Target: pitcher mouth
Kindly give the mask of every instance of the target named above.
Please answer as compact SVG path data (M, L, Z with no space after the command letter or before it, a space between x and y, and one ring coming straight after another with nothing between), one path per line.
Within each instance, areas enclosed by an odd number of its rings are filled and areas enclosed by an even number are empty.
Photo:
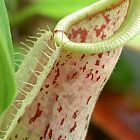
M135 36L140 30L140 12L139 8L140 6L140 2L136 0L114 0L116 1L108 0L102 0L100 1L95 3L72 14L66 17L59 22L56 26L54 30L54 39L57 45L63 49L69 51L80 53L91 53L89 54L96 53L100 53L114 49L122 46L129 40ZM124 19L119 28L110 36L101 40L97 41L92 41L86 42L88 41L79 42L72 40L69 36L69 32L72 27L77 24L88 18L90 18L103 13L106 12L110 12L110 13L122 7L124 3L128 3L127 12L124 16Z

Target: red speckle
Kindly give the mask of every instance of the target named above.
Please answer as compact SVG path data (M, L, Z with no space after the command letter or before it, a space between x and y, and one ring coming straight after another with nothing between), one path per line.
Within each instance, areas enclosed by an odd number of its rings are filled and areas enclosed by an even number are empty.
M62 63L61 66L64 66L65 64L66 63Z
M50 87L49 86L49 84L45 85L46 88Z
M83 54L80 59L81 61L85 56L85 54Z
M62 111L62 107L61 106L57 109L60 113Z
M46 137L50 124L50 122L46 127L44 133L44 139Z
M58 138L58 140L61 140L62 136L61 134Z
M101 65L100 64L100 60L97 60L95 64L97 66Z
M77 126L76 121L73 126L70 130L70 134L71 133L75 130Z
M67 54L66 57L70 59L73 57L69 54Z
M87 36L87 32L86 29L82 29L80 28L76 30L74 29L70 30L72 31L73 40L74 39L76 38L78 34L80 34L81 40L81 42L85 42Z
M54 30L53 33L61 32L65 34L67 34L65 31L61 30Z
M92 76L91 80L92 78L93 80L93 74L92 73L93 69L91 69L89 74L86 75L86 78L90 78L88 77Z
M55 100L58 101L59 96L57 94Z
M60 125L63 125L65 119L63 118L61 121Z
M90 73L88 74L87 74L86 78L90 77L91 73Z
M39 103L38 102L37 109L37 110L34 116L35 117L30 118L29 122L30 124L34 122L36 119L40 117L43 111L42 112L39 108L41 104Z
M110 23L109 15L105 15L105 13L102 14L102 15L108 25L109 21Z
M99 74L97 73L100 71L96 70L95 74Z
M84 67L80 67L80 71L81 70L84 72L86 69L86 65L82 66Z
M55 84L57 80L60 75L60 71L58 67L57 70L55 70L56 75L55 76L53 82L53 84Z
M111 24L114 26L116 25L116 21Z
M42 87L40 90L40 93L43 89Z
M94 76L92 73L91 80L92 81L94 77Z
M107 37L104 33L104 31L101 37L102 41L103 40Z
M102 58L103 54L104 53L99 53L98 56L98 58Z
M74 62L72 63L70 64L76 66L76 62Z
M89 96L88 100L87 98L87 106L89 102L92 96Z
M49 135L48 135L51 140L52 136L52 128L49 132Z
M75 72L72 76L71 79L73 79L78 73L79 72Z
M77 117L78 110L76 110L73 115L73 119L76 119Z
M74 66L76 66L76 62L74 62Z
M108 51L107 53L108 57L110 55L110 51Z
M58 140L66 140L66 135L63 139L61 134L58 138Z
M56 64L57 68L58 67L60 62L59 60Z
M105 24L101 25L101 27L97 29L98 28L94 28L95 32L96 32L96 36L99 37L101 33L102 31L103 33L103 31L106 27L108 25L103 25Z
M99 76L96 81L99 81L100 77L101 76Z
M101 35L101 38L102 40L106 38L106 36L103 31L104 31L104 29L108 26L106 25L110 22L109 15L105 15L104 12L102 15L106 22L106 24L102 24L99 29L98 27L97 29L97 25L94 29L96 33L96 36L99 37ZM101 34L102 33L102 36Z

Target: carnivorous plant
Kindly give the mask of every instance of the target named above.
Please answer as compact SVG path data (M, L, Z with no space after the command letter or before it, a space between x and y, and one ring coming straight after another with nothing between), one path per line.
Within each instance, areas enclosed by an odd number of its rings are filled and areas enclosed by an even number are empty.
M1 27L0 34L5 34L5 40L0 40L0 50L1 48L0 57L1 73L8 77L4 83L0 82L0 89L2 92L0 96L0 111L1 115L0 120L0 136L2 140L13 140L17 139L32 140L84 140L86 135L91 115L99 95L105 84L109 78L118 60L125 43L137 34L140 30L140 0L101 0L70 15L59 21L54 30L55 31L50 31L40 30L39 37L32 37L33 47L24 44L27 50L23 61L15 74L15 79L12 75L13 64L12 64L13 56L10 56L11 53L6 52L3 48L11 45L10 41L6 40L10 36L6 37L8 26ZM17 86L16 97L11 105L11 98L15 96L15 88ZM4 42L9 42L6 44L1 44ZM2 19L1 22L8 19ZM15 82L16 80L16 86L13 86ZM0 17L2 13L4 13L0 11ZM12 50L9 47L9 52ZM2 0L0 3L4 4ZM17 53L14 55L21 55Z

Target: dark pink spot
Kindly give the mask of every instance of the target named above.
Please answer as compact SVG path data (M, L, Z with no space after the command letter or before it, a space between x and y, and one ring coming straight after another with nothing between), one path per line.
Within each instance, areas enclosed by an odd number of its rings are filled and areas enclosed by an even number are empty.
M59 60L56 64L57 68L58 67L60 62Z
M76 119L77 117L78 110L76 110L73 115L73 118Z
M92 73L91 78L91 82L93 80L94 76Z
M91 80L93 80L93 73L92 75L93 68L92 70L91 68L90 73L89 72L86 76L86 78L89 78L91 75Z
M100 76L99 76L96 81L99 81L100 80Z
M80 59L81 61L85 56L85 54L83 54Z
M72 58L71 54L68 54L65 56L69 59L71 59Z
M41 104L39 103L38 102L37 109L37 110L34 116L35 117L30 118L29 122L30 124L34 122L36 119L40 117L43 111L42 111L39 109Z
M108 51L107 53L108 57L110 55L110 51Z
M62 111L62 107L61 106L57 109L60 113Z
M110 23L109 15L105 15L105 13L102 14L102 15L108 25L109 21Z
M57 94L55 100L57 101L59 97Z
M61 30L54 30L53 33L61 32L65 34L67 34L65 31Z
M100 35L106 27L108 25L103 25L105 24L101 25L101 27L97 29L98 28L94 28L95 32L96 32L96 36L99 37Z
M40 90L40 93L43 89L42 87Z
M97 60L95 64L97 66L101 65L100 64L100 60Z
M63 118L61 121L60 125L63 125L65 119Z
M102 58L103 54L104 53L99 53L98 56L98 58Z
M99 74L97 73L100 71L96 70L95 74Z
M44 139L46 137L50 124L50 122L46 127L44 133Z
M55 70L56 75L55 76L53 82L53 84L55 84L57 80L60 75L60 71L58 67L57 70Z
M80 71L81 70L84 72L86 69L86 65L82 66L84 67L80 67Z
M70 134L71 133L75 130L77 126L76 121L73 126L70 130Z
M102 41L103 40L108 36L104 34L104 31L101 37Z
M52 136L52 128L49 132L49 137L51 140Z
M92 96L89 96L88 100L87 98L87 106L89 102Z
M58 140L61 140L62 136L61 134L58 138Z
M85 42L87 36L87 32L86 29L82 29L80 28L76 30L74 29L71 30L72 32L73 39L75 39L77 36L78 35L80 34L81 40L81 42Z
M50 87L49 86L49 84L45 85L46 88Z

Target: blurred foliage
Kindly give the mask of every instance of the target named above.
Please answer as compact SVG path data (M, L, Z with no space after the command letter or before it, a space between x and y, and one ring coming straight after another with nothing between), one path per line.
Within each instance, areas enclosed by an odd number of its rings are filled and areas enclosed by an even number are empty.
M112 75L111 76L111 77L107 83L106 87L110 89L113 89L113 91L122 91L129 90L133 88L132 85L133 87L134 75L133 69L132 67L129 63L126 59L124 59L126 58L121 56Z
M100 0L34 0L30 1L28 0L30 3L26 6L24 8L24 6L19 9L18 8L19 3L20 5L20 1L18 0L11 0L13 1L6 0L7 6L10 12L11 10L12 12L13 13L9 12L9 16L11 23L12 26L16 25L21 24L29 18L35 15L47 16L48 17L52 18L56 20L60 19L69 14L80 9L93 3ZM13 19L14 16L14 21ZM17 11L18 9L18 13Z
M140 51L140 35L139 33L136 37L129 42L128 42L127 46L132 49L138 51Z

